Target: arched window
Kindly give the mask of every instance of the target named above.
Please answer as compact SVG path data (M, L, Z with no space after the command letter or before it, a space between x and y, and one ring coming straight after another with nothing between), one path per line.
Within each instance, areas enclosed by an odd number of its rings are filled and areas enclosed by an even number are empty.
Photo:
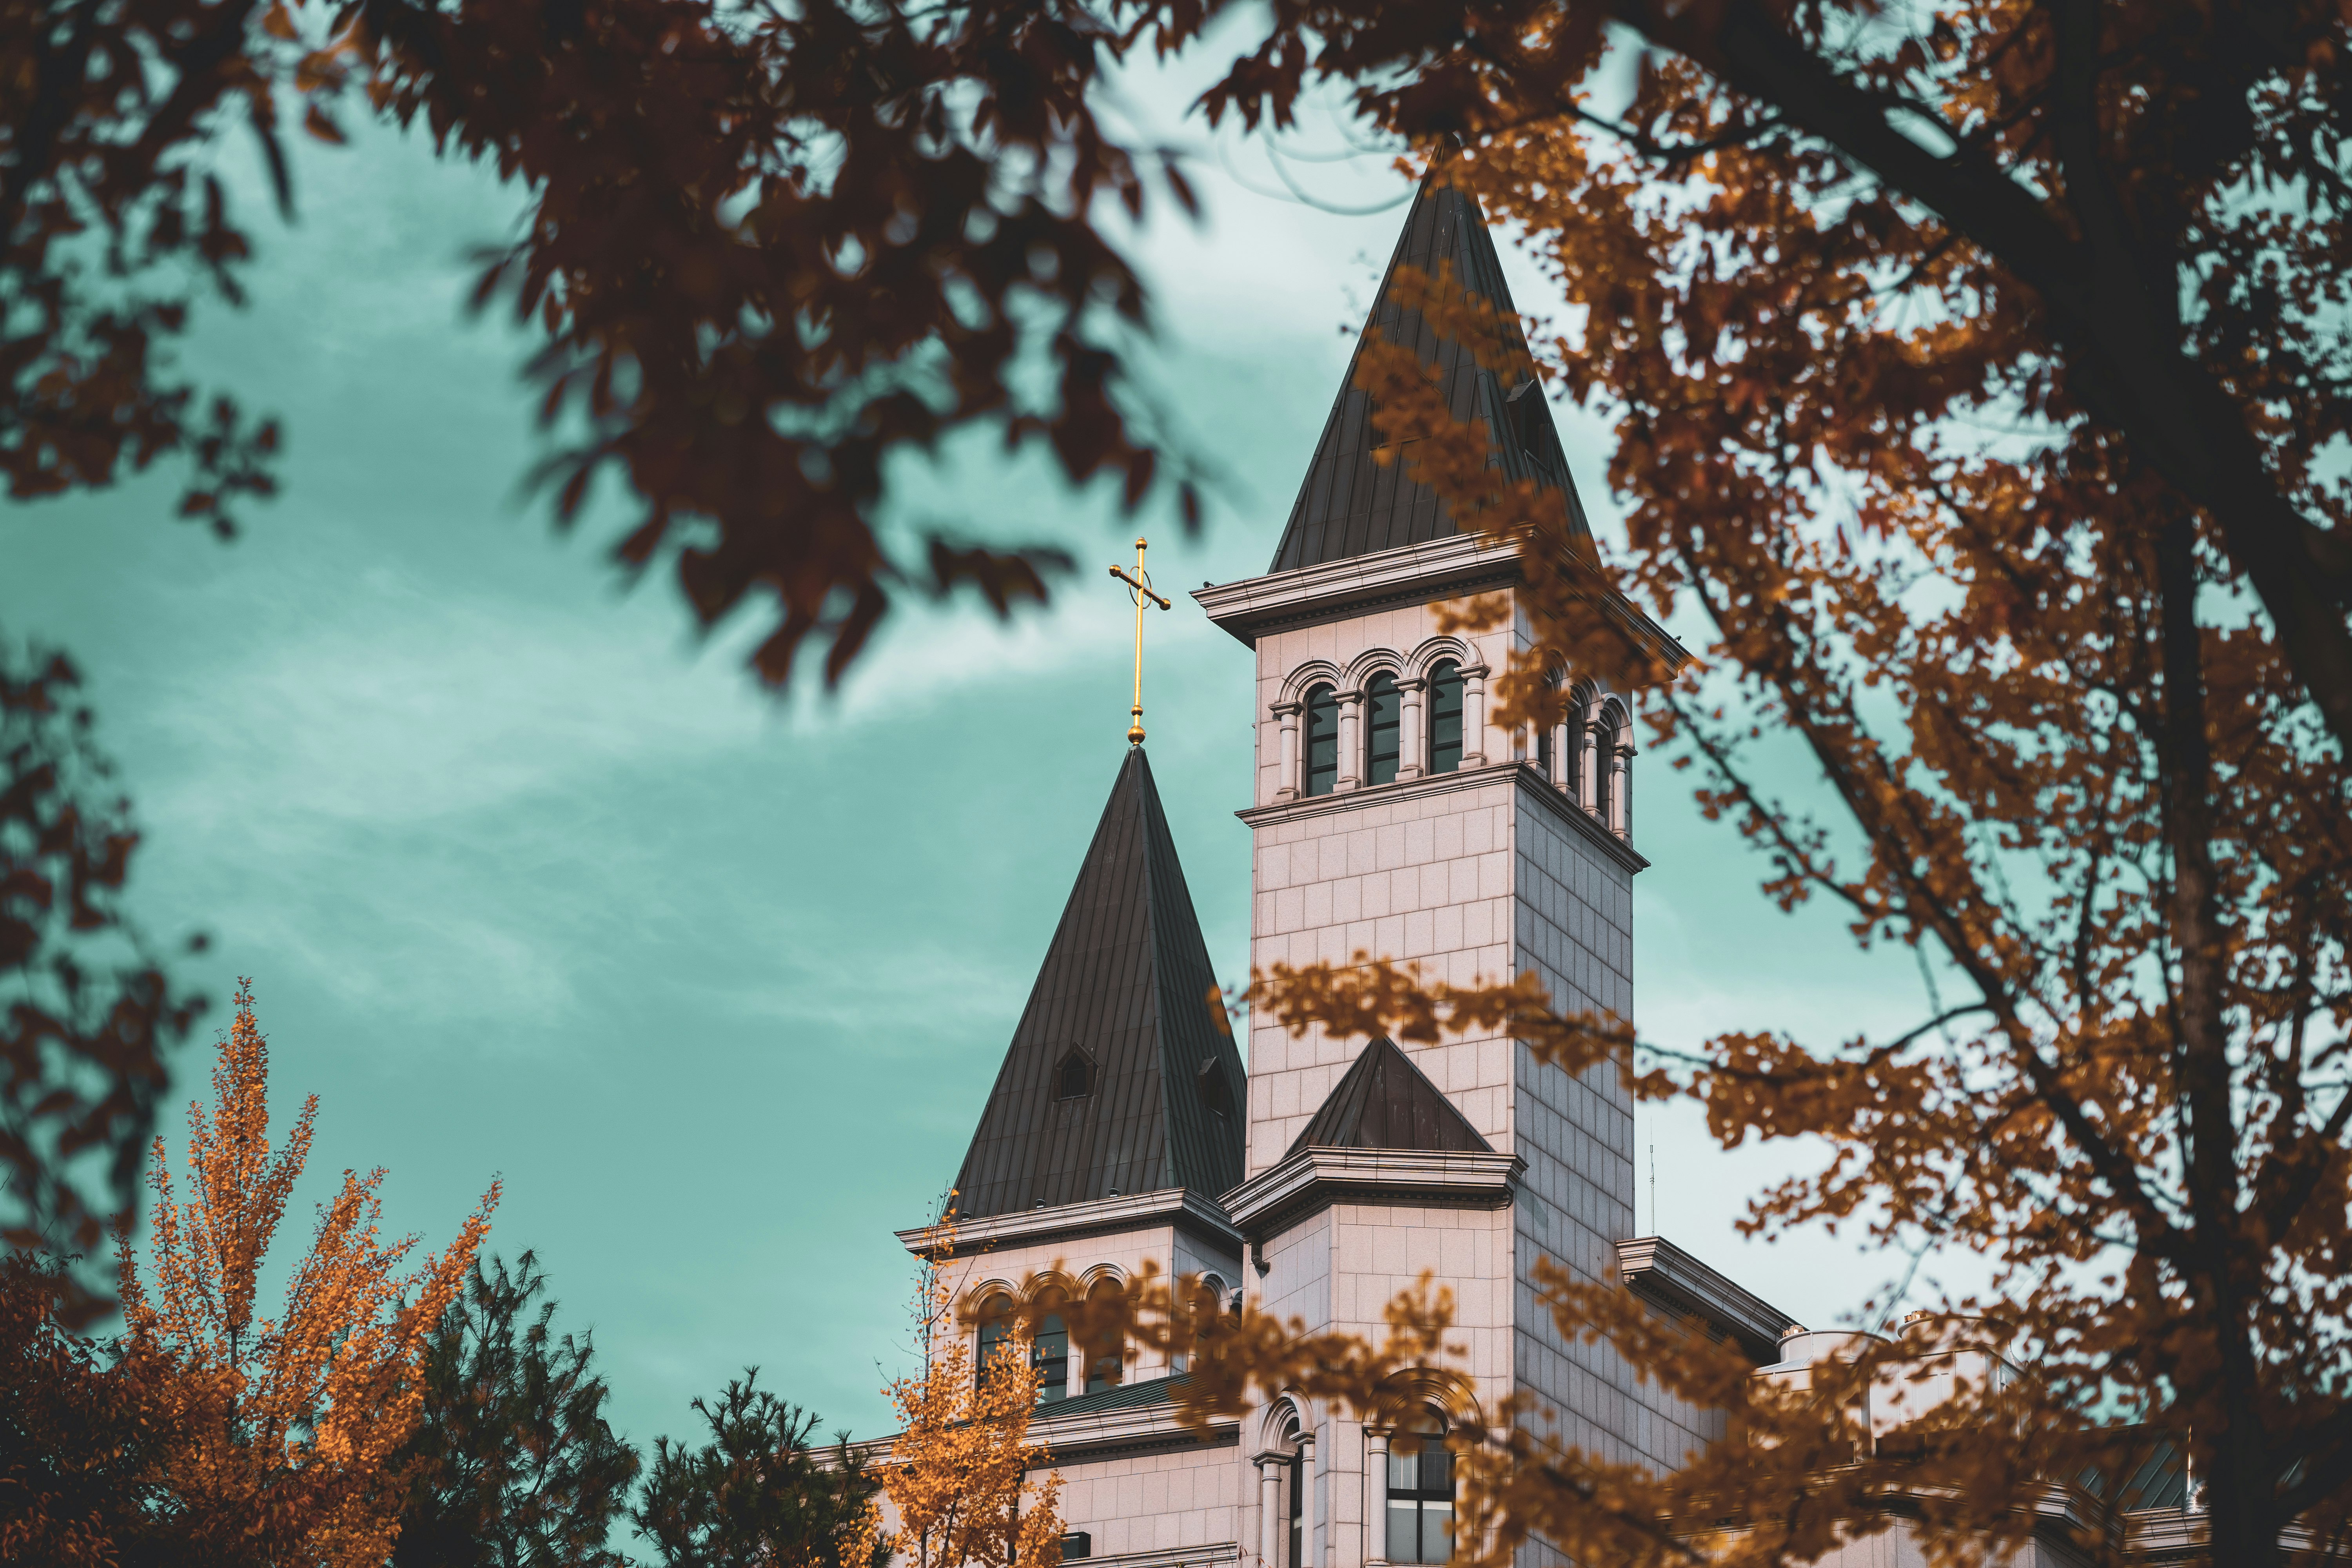
M1059 1313L1050 1311L1042 1319L1032 1344L1032 1365L1039 1375L1038 1403L1050 1405L1068 1395L1070 1345L1066 1323ZM1062 1291L1050 1288L1037 1298L1040 1306L1057 1307L1066 1299Z
M1391 1443L1388 1480L1387 1559L1393 1563L1443 1563L1451 1556L1454 1494L1452 1453L1444 1447L1443 1424L1432 1413L1412 1428L1393 1435Z
M1401 758L1402 710L1401 697L1394 677L1384 672L1373 676L1365 687L1366 758L1366 778L1369 784L1376 785L1394 782L1398 775Z
M979 1311L978 1345L974 1375L983 1387L998 1369L999 1359L1011 1334L1014 1303L1010 1297L1000 1292L990 1296L982 1304Z
M1591 731L1597 693L1591 685L1580 682L1571 689L1566 710L1567 730L1571 752L1566 760L1566 790L1580 806L1591 807L1591 765L1592 737Z
M1087 1098L1094 1091L1094 1066L1084 1052L1074 1047L1063 1059L1055 1073L1054 1099L1059 1102Z
M1464 681L1455 661L1443 659L1431 668L1428 688L1429 770L1433 774L1458 771L1464 752Z
M1191 1306L1196 1333L1223 1311L1228 1289L1221 1277L1213 1273L1206 1273L1200 1277L1199 1289L1192 1295ZM1185 1373L1190 1358L1182 1352L1171 1353L1169 1369L1171 1375Z
M1124 1356L1122 1348L1114 1347L1105 1352L1094 1354L1088 1360L1085 1391L1090 1394L1120 1385L1124 1375ZM1090 1297L1099 1298L1116 1293L1119 1288L1118 1281L1107 1277L1097 1280L1088 1292Z
M1309 796L1331 794L1336 787L1339 759L1339 706L1335 689L1324 684L1309 690L1305 705L1306 730L1304 793Z
M1592 810L1602 826L1613 828L1616 822L1616 764L1621 738L1619 717L1615 707L1604 705L1594 728L1594 753L1592 768L1594 782Z

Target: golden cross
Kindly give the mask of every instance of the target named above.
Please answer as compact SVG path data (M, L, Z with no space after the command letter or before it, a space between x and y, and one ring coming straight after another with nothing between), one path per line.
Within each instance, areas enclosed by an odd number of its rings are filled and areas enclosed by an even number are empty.
M1131 745L1140 744L1145 739L1140 692L1144 611L1147 601L1155 604L1164 612L1171 608L1171 602L1152 590L1145 565L1146 540L1139 537L1136 542L1137 555L1135 571L1132 576L1119 565L1108 567L1109 574L1128 585L1136 605L1134 657L1134 694L1131 712L1132 721L1127 737Z

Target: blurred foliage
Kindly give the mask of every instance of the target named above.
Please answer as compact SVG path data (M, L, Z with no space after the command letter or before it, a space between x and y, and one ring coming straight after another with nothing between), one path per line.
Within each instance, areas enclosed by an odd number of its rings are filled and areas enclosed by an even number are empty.
M164 1054L187 1035L203 1002L174 988L120 906L131 857L140 841L127 802L113 792L111 765L95 745L93 713L78 700L79 674L62 653L0 639L0 985L7 994L0 1042L0 1156L7 1179L0 1193L0 1235L10 1246L69 1258L96 1253L110 1225L131 1212L165 1075ZM62 1274L64 1323L82 1327L114 1305L102 1276L86 1266Z

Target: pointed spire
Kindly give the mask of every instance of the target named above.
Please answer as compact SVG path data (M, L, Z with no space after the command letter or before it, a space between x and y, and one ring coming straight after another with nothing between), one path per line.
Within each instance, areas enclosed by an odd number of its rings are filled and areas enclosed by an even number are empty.
M1510 386L1455 342L1440 339L1417 310L1406 310L1392 296L1399 267L1410 264L1433 276L1449 261L1457 288L1493 304L1524 346L1495 246L1475 195L1447 182L1442 165L1432 170L1417 194L1269 571L1282 572L1451 536L1458 531L1440 497L1407 477L1408 453L1386 467L1373 463L1372 401L1354 384L1363 344L1378 333L1388 342L1410 345L1442 369L1454 417L1486 420L1493 458L1512 480L1529 477L1560 494L1572 532L1590 533L1539 381L1526 380Z
M1371 1041L1333 1089L1287 1152L1294 1155L1309 1147L1491 1153L1492 1146L1391 1039L1382 1036Z
M1245 1079L1238 1051L1217 1001L1215 978L1142 746L1128 752L958 1177L958 1211L968 1219L1173 1187L1190 1188L1211 1200L1242 1180Z

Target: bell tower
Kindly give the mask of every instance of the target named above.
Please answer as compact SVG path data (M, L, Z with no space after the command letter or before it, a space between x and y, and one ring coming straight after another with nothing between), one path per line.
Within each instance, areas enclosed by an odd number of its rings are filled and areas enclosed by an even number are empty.
M1489 632L1444 632L1438 606L1471 593L1514 595L1521 578L1517 549L1457 527L1443 500L1408 477L1409 452L1377 463L1370 405L1350 365L1267 574L1195 593L1209 616L1255 655L1255 789L1243 817L1254 835L1252 965L1387 956L1457 984L1535 973L1560 1008L1633 1015L1633 879L1647 864L1632 837L1630 695L1575 670L1569 721L1549 736L1505 731L1491 718L1491 683L1530 636L1517 605ZM1430 1393L1433 1421L1515 1391L1537 1395L1557 1413L1560 1437L1599 1455L1670 1468L1705 1440L1704 1419L1638 1383L1610 1350L1565 1341L1532 1293L1538 1257L1600 1278L1634 1232L1633 1106L1609 1070L1571 1077L1505 1036L1450 1038L1429 1047L1289 1035L1271 1020L1251 1019L1245 1180L1222 1201L1253 1254L1245 1281L1273 1312L1378 1337L1383 1305L1428 1269L1454 1291L1467 1358L1457 1384ZM1456 418L1486 421L1495 465L1554 494L1568 530L1589 531L1539 383L1506 381L1392 297L1399 267L1440 270L1516 321L1496 254L1475 198L1439 174L1419 191L1362 337L1413 346L1443 376ZM1316 1462L1297 1568L1444 1560L1431 1519L1450 1496L1421 1462L1327 1411L1305 1414Z

